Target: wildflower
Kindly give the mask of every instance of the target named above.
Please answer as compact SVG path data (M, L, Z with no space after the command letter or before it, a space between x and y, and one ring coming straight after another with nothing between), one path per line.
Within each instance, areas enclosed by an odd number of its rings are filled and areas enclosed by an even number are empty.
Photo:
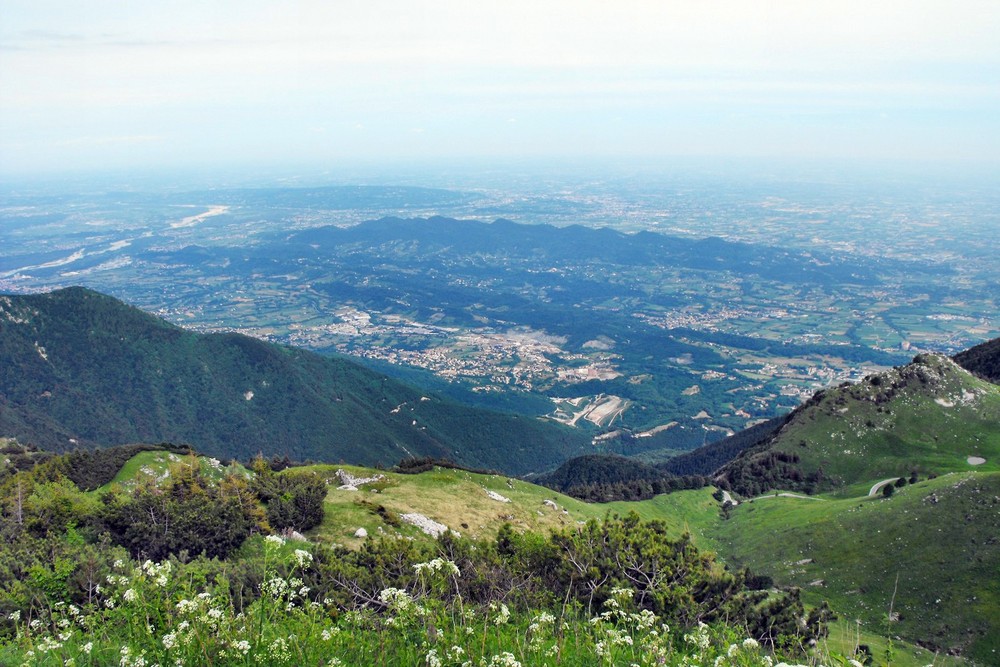
M163 645L166 650L170 650L177 645L177 637L175 633L168 633L162 637L162 641Z
M437 649L430 649L425 657L426 664L430 667L442 667L442 662L437 653Z
M275 535L268 535L265 539L265 545L272 548L277 548L282 546L285 544L285 540L279 536Z
M137 599L137 594L135 590L130 588L126 590L123 594L123 599L127 602L133 602Z
M93 648L93 642L88 642L82 646L81 649L83 653L89 655L91 652Z
M245 655L250 651L251 646L248 640L239 640L232 645L233 648L238 651Z
M43 637L36 646L36 649L41 652L46 652L56 650L62 647L62 643L56 642L54 638L48 637Z
M651 611L647 609L643 609L642 611L632 616L632 619L636 622L638 630L643 630L652 629L653 625L655 624L656 618L655 614Z
M440 572L446 575L460 575L460 571L456 564L451 560L443 559L439 557L425 563L418 563L414 565L415 572L419 575L426 571L427 573Z
M498 612L496 617L492 621L497 625L506 624L511 616L508 607L503 603L491 603L490 609Z
M743 640L742 645L744 649L755 650L759 648L759 642L752 638L747 638Z
M698 628L694 633L686 634L684 636L684 641L702 650L706 650L709 647L710 641L708 634L708 626L700 621Z
M305 550L300 549L296 549L293 554L294 557L299 567L304 567L308 564L312 562L313 557L311 553Z
M20 619L20 610L15 610L8 615L8 619L15 622L15 623L19 621Z
M113 564L114 569L121 569L124 567L124 563L122 559L116 559Z
M216 608L212 608L207 611L208 616L215 620L221 619L224 614L222 610Z
M186 599L182 599L177 603L176 607L179 614L184 614L193 613L197 608L197 603Z
M272 641L268 648L268 655L276 661L284 661L289 659L290 655L287 642L284 638L278 637Z
M29 627L33 630L37 630L42 627L42 622L38 619L32 619L29 624Z
M412 604L412 599L406 591L394 588L387 588L380 592L379 599L388 606L395 612L398 613L408 610Z
M514 655L509 652L504 652L501 654L492 656L491 662L489 663L490 667L521 667L521 663L517 661Z
M288 588L288 583L283 579L276 577L263 583L261 586L262 591L268 594L275 599L283 598Z
M855 659L849 659L848 661L851 666L854 667L864 667L863 664Z

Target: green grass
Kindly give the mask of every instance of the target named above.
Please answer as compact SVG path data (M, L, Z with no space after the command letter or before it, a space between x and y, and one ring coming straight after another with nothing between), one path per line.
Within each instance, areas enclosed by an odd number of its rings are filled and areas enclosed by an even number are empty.
M405 475L352 466L315 465L307 467L330 480L323 523L309 535L318 541L336 543L351 547L362 543L354 535L358 528L364 528L371 535L378 534L379 530L416 537L422 535L417 529L406 524L396 526L386 522L376 509L381 506L393 516L409 513L422 514L466 536L492 538L505 522L519 529L545 533L550 530L571 526L590 519L601 519L610 513L624 515L634 511L645 520L659 519L666 523L674 537L690 531L698 544L704 527L718 517L718 504L711 496L711 488L659 496L646 501L590 504L533 484L501 475L482 475L459 470L438 468L418 475ZM336 469L342 469L356 477L371 477L380 473L386 478L380 483L363 485L358 491L337 490ZM487 495L488 489L508 499L509 503L494 500ZM545 501L557 504L555 509Z
M732 564L743 565L772 576L778 583L802 586L806 601L826 600L847 619L859 619L865 628L883 634L956 648L983 661L992 661L1000 651L1000 576L1000 548L995 544L1000 531L1000 473L955 473L898 489L893 498L831 498L824 502L781 497L740 504L728 519L707 530L724 558ZM885 621L891 607L900 618L890 624Z
M588 504L536 485L501 475L484 475L442 468L416 475L405 475L356 466L318 465L306 467L329 480L324 521L307 535L311 540L356 548L363 542L353 534L363 527L371 537L383 532L430 540L413 526L396 521L401 513L420 513L469 537L492 538L503 523L541 533L613 514L637 513L644 520L663 520L673 536L689 532L698 546L715 552L732 567L750 566L754 571L773 576L777 584L802 586L808 604L828 600L843 622L830 638L832 649L843 653L848 632L858 632L855 619L861 620L862 641L880 656L889 635L954 647L988 658L995 647L988 633L1000 633L993 611L1000 608L1000 584L994 574L1000 570L1000 551L990 540L1000 533L1000 504L991 505L1000 494L1000 473L951 474L899 489L891 499L825 496L825 501L781 497L762 499L735 507L729 520L723 520L710 488L662 495L646 501ZM897 639L893 665L952 664ZM144 452L131 459L115 480L124 481L165 464L162 452ZM338 491L337 469L358 477L384 476L383 481L362 485L358 491ZM897 572L901 575L894 609L903 617L889 628L884 621ZM508 504L489 498L487 489L512 500ZM980 635L964 637L966 627Z
M951 362L940 357L930 357L922 363L904 367L905 376L898 369L883 374L878 386L869 382L829 391L818 404L808 407L785 427L774 444L774 449L794 454L800 458L799 468L806 473L821 469L829 482L841 489L839 495L846 497L860 495L865 486L891 476L907 476L914 470L924 477L929 473L976 471L1000 471L1000 387L978 379ZM900 385L889 401L879 401L893 381ZM985 458L985 463L974 466L967 461L970 456ZM923 373L930 381L922 382L912 371Z
M887 652L891 650L891 666L896 667L925 667L930 664L936 667L957 667L969 664L964 659L929 650L913 644L898 640L890 642L885 635L874 633L860 626L853 620L842 617L830 624L830 634L822 644L825 651L833 654L852 655L859 645L868 646L875 666L885 664Z
M134 484L147 479L163 479L169 470L170 466L186 460L188 456L175 454L167 451L146 451L137 454L129 459L114 477L111 482L99 488L98 492L107 491L113 484L126 485ZM222 479L230 468L219 466L217 461L209 457L199 456L200 472L209 479L216 480ZM245 473L246 469L241 465L235 462L236 469Z

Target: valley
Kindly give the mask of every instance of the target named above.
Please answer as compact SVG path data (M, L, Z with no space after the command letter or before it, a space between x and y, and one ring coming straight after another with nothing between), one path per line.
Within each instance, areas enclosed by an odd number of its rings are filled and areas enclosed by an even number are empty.
M867 198L830 203L835 186L755 184L742 194L692 180L687 191L675 181L645 184L595 183L511 198L505 190L381 186L227 190L173 194L113 193L64 198L18 194L0 200L0 289L17 292L80 284L99 289L196 331L230 331L332 354L345 354L429 389L449 391L459 401L560 420L559 402L618 397L624 409L594 420L568 418L593 438L618 431L626 436L653 432L652 438L602 437L595 446L624 453L687 450L795 407L816 390L905 362L919 351L951 352L998 334L995 266L981 252L991 229L965 199L925 202L919 188L895 191L878 205ZM858 241L867 224L881 225L896 242L880 256ZM970 234L983 243L964 244Z

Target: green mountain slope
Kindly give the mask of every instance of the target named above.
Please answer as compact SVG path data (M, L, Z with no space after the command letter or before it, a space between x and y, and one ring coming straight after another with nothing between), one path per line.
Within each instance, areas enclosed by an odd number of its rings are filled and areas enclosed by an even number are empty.
M858 619L869 629L944 651L959 652L981 664L996 664L1000 653L1000 515L1000 473L953 473L898 489L891 498L814 499L787 497L763 497L732 509L730 519L707 529L714 545L731 565L744 565L773 577L778 584L803 586L806 601L826 599L837 612L848 620ZM886 622L891 606L893 621Z
M308 459L369 464L394 462L407 456L449 457L469 465L502 469L513 474L551 467L586 448L585 438L571 430L527 418L465 407L428 395L343 359L333 359L235 334L195 335L106 296L79 287L44 294L0 297L0 434L58 451L76 447L164 441L187 443L214 456L247 458L258 452Z
M796 411L774 437L760 446L749 449L721 469L717 480L744 496L752 496L777 487L808 492L837 489L843 495L857 495L880 479L907 476L916 471L919 476L972 470L1000 471L1000 388L973 375L948 358L936 355L919 355L911 364L865 378L861 383L820 392Z

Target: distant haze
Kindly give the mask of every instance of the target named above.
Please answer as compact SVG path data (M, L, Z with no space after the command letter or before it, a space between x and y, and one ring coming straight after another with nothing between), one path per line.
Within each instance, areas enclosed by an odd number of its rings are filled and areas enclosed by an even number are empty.
M819 1L675 0L339 1L103 1L5 0L0 7L0 175L141 167L165 168L483 158L590 158L645 159L669 156L865 160L893 159L998 164L1000 158L1000 4L994 0Z

